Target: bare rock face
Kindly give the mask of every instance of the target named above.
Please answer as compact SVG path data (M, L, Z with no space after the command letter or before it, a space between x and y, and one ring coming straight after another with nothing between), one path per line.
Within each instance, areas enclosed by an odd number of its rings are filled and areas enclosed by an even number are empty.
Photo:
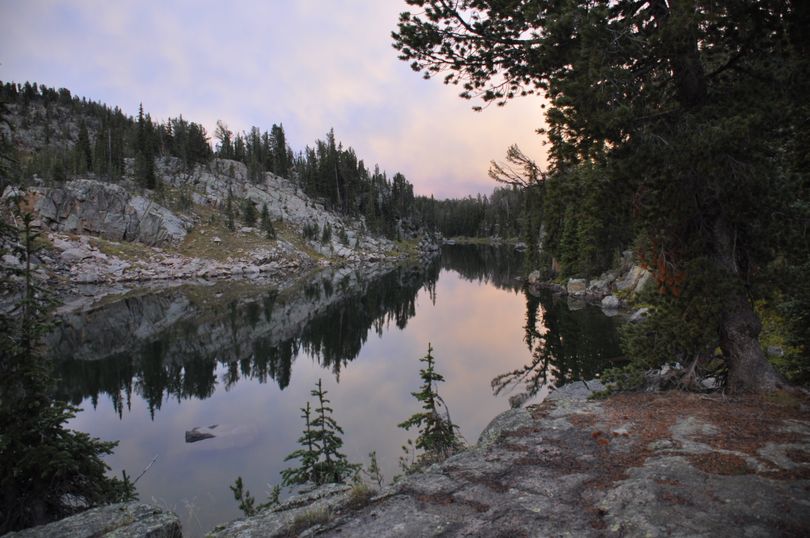
M30 191L32 205L39 219L49 228L71 233L96 235L115 241L138 241L151 246L183 241L188 224L166 208L142 196L133 196L121 186L89 179L81 179L68 182L61 188L37 188Z
M637 265L633 265L627 273L620 279L616 283L616 288L621 291L629 290L636 294L640 293L652 279L652 273L646 269Z
M175 514L150 505L139 503L120 503L95 508L49 524L6 534L6 538L48 538L52 537L71 538L90 538L113 537L141 538L182 538L181 523Z
M309 492L294 496L274 508L264 510L255 516L235 521L217 528L207 535L210 538L241 537L263 537L270 538L277 537L296 536L303 531L309 529L318 530L351 503L350 486L339 484L326 484Z
M810 443L809 400L803 396L787 407L752 397L731 402L725 398L683 393L617 395L596 401L588 397L604 388L597 380L568 384L552 392L543 404L501 413L485 430L478 444L420 473L409 475L360 507L315 504L289 511L268 511L215 530L212 536L274 536L291 530L289 521L300 520L308 527L291 527L302 535L398 537L413 536L553 536L606 537L695 536L737 537L742 536L807 536L810 525L810 505L807 500Z

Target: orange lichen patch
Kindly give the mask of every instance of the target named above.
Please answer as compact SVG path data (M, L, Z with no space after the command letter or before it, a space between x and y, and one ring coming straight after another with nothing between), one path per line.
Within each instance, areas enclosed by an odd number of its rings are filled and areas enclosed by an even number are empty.
M574 426L580 429L586 429L592 427L596 422L596 416L589 414L574 414L567 417L568 421Z
M682 495L677 494L670 491L665 490L658 493L657 497L661 501L670 504L687 505L691 505L692 503L690 499Z
M795 463L799 464L802 463L810 463L810 447L806 450L790 449L786 451L786 454L789 459Z
M643 454L650 442L671 438L671 429L677 420L692 417L715 428L715 434L697 436L693 439L716 449L741 453L760 459L758 451L768 443L787 443L807 441L803 436L783 429L785 421L791 419L803 421L810 420L807 412L802 412L802 405L793 398L788 406L778 398L749 395L734 397L726 397L722 395L705 395L672 391L664 393L648 393L620 394L606 400L604 407L607 413L609 427L632 422L631 436ZM692 463L703 471L716 474L737 474L754 471L740 458L730 455L713 454L699 461L702 456L692 459ZM806 462L809 456L805 453L801 458Z
M737 475L748 474L753 471L742 457L731 454L713 452L706 454L689 454L687 457L693 466L708 474L727 475Z
M529 412L532 418L538 420L546 417L551 410L554 409L554 403L547 400L539 404L525 407Z

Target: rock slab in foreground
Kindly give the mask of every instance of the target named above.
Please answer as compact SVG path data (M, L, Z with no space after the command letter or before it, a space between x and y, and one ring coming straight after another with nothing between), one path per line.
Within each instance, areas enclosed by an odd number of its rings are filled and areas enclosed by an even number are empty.
M175 514L150 505L135 502L114 504L91 509L67 518L45 525L6 534L3 538L48 538L52 537L69 538L97 538L108 537L145 538L182 538L181 523Z
M483 433L479 444L421 473L408 476L360 509L331 510L329 521L302 532L306 535L395 537L432 536L501 536L650 537L667 536L756 537L810 536L810 400L788 396L784 402L751 396L733 398L680 393L615 395L605 400L587 400L592 390L602 389L597 382L578 382L553 392L542 405L510 411L498 416ZM264 513L220 529L214 536L260 536L257 524L270 514Z

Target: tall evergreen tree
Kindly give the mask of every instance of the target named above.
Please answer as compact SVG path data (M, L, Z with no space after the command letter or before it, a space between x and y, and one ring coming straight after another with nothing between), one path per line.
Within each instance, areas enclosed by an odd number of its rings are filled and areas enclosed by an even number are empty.
M75 148L76 158L76 167L75 172L78 174L82 174L93 170L93 166L92 155L89 136L85 120L82 118L79 124L79 129L78 136Z
M151 137L152 133L152 124L151 119L144 115L142 102L139 106L139 110L137 123L135 155L135 170L136 178L142 186L148 189L153 189L157 186L157 182L154 165L154 156Z
M89 506L132 499L135 491L124 475L124 481L106 477L108 467L101 457L111 453L117 443L101 441L86 434L65 428L65 424L76 415L77 407L51 399L55 384L51 365L39 351L39 341L47 329L46 319L51 305L48 292L34 281L31 263L38 233L33 230L31 214L20 215L21 230L12 229L0 221L0 233L3 245L17 245L10 254L21 258L23 268L19 270L4 268L22 278L23 290L9 290L19 280L6 274L2 280L2 292L15 294L21 291L21 301L10 314L0 314L0 372L0 442L0 533L40 524L69 515L76 510L76 501Z
M435 371L435 363L432 353L432 347L429 343L428 351L426 355L419 360L426 365L419 371L423 383L420 391L411 393L422 405L423 411L415 414L397 426L406 430L416 427L419 432L415 447L424 451L431 458L435 457L446 458L462 445L456 431L458 427L452 423L446 405L434 385L444 381L444 377Z
M723 309L712 322L714 336L728 367L728 386L735 391L768 391L784 383L765 358L757 338L761 327L750 300L763 273L758 269L776 261L778 253L771 247L772 216L808 192L785 179L794 173L806 184L807 171L797 170L784 159L806 129L801 118L808 98L797 90L806 72L806 32L793 31L809 21L802 2L781 0L716 2L699 0L683 2L621 0L595 3L477 0L456 2L408 0L420 13L403 12L394 40L402 58L429 77L443 72L445 82L462 86L462 97L501 103L518 96L542 91L549 99L547 119L552 174L563 174L580 165L597 167L615 193L626 193L636 225L649 241L643 254L654 271L661 290L677 296L684 279L724 283ZM707 280L686 270L702 259L713 277ZM806 225L797 212L795 221L781 223L792 230ZM687 307L688 296L677 303Z

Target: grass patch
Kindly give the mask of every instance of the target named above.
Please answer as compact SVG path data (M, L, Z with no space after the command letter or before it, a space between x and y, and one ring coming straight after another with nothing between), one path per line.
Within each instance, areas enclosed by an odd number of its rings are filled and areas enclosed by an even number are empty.
M766 401L776 406L794 410L800 410L803 400L793 392L785 390L776 390L765 395L764 397Z
M332 518L331 512L325 508L314 508L306 511L296 516L292 522L287 536L298 536L301 532L314 526L328 523Z
M368 505L371 498L377 491L364 482L360 481L354 483L349 493L349 497L348 506L354 509L358 509Z
M113 256L126 261L138 261L145 260L154 254L154 250L150 247L142 243L136 242L118 242L94 237L89 240L90 245L97 249L102 253L109 256Z
M297 249L304 252L313 259L318 260L325 258L324 256L314 249L312 247L307 240L305 240L299 232L285 221L278 221L273 223L278 238L283 240L291 244Z
M213 208L202 206L194 206L194 212L199 218L199 223L189 232L177 251L186 256L207 259L224 262L230 257L237 258L247 255L250 251L260 248L271 248L276 244L275 240L268 239L259 231L248 233L243 233L229 230L223 213ZM217 243L213 239L218 236L221 241ZM238 231L242 224L237 222L236 227Z

